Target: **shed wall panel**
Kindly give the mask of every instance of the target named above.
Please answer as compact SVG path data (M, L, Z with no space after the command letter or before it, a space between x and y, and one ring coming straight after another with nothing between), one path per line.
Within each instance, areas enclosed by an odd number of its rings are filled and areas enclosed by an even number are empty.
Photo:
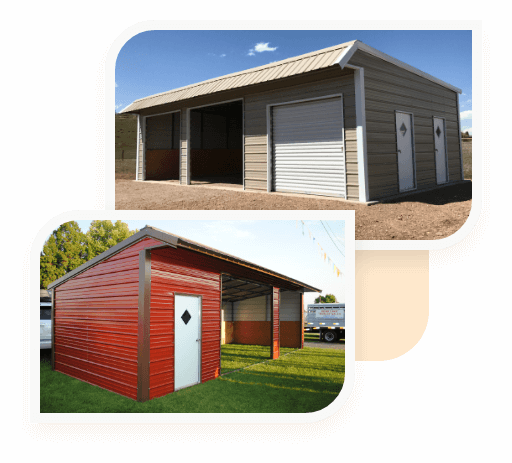
M181 293L202 296L201 319L202 319L201 382L216 378L220 371L221 314L220 305L220 273L204 262L212 258L185 250L165 248L152 251L151 262L151 304L150 321L151 325L150 348L150 398L159 397L174 391L174 299L176 293Z
M147 238L112 256L108 259L90 268L55 288L55 311L54 315L55 337L54 341L55 361L55 370L69 375L81 380L132 398L137 399L137 347L139 251L147 247L161 243L156 240Z
M458 130L457 93L397 66L358 50L350 60L350 64L364 67L367 146L368 164L369 199L374 200L399 193L398 186L398 171L395 118L395 110L414 114L414 131L417 191L436 186L433 116L446 118L449 173L449 182L461 180Z
M343 93L343 107L345 134L346 140L355 140L356 135L355 112L355 91L353 74L342 73L341 68L335 77L329 77L313 82L302 83L298 82L293 86L253 94L245 96L245 116L244 120L245 146L245 167L244 172L246 189L267 190L267 105L320 97ZM357 152L355 143L352 145L346 144L346 157L351 159L353 172L357 172ZM352 185L357 186L357 178L351 177Z

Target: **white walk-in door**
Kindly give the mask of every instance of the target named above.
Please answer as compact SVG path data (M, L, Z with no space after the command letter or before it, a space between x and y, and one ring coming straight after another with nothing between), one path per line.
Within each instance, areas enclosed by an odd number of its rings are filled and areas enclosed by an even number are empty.
M415 188L415 169L413 145L413 132L412 115L408 113L396 112L397 145L399 184L399 191L401 192L413 189Z
M192 385L196 384L200 382L200 358L201 310L201 298L197 296L177 295L175 297L175 390Z
M437 184L442 184L448 182L448 171L447 166L446 145L445 122L443 118L435 118L434 116L433 121L434 127L435 153L436 174Z
M336 97L305 102L272 106L273 190L281 192L293 192L332 196L345 197L346 192L345 181L346 183L342 97Z

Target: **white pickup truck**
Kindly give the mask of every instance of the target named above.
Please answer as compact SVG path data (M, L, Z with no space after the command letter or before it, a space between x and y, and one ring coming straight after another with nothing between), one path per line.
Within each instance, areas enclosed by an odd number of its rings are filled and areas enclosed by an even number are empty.
M51 349L52 344L52 340L51 317L51 299L49 296L48 291L42 289L40 292L40 349Z
M305 331L320 332L320 341L334 342L345 337L345 303L321 303L319 304L309 304L307 307L307 313L304 327Z

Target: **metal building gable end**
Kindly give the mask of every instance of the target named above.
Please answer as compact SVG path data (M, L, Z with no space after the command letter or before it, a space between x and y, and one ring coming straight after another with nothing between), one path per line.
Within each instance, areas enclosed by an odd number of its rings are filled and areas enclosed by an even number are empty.
M436 83L457 93L462 93L462 90L412 66L374 48L358 40L357 40L352 43L352 45L345 50L339 58L338 63L343 70L347 64L349 64L350 60L356 51L360 50L397 66L412 73L424 78L432 82Z
M145 238L153 238L160 241L167 246L175 248L177 247L177 238L173 235L168 234L160 230L150 227L145 227L137 233L126 239L99 255L85 263L58 279L49 284L47 289L49 290L58 286L79 274L111 257Z

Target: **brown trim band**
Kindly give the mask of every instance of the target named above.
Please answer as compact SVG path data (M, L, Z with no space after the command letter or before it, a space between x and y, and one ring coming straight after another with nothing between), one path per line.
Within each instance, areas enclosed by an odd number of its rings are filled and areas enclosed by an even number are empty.
M55 371L55 289L54 289L49 290L49 291L51 298L51 369Z
M151 287L151 250L144 249L139 252L139 290L138 313L138 342L137 346L138 352L137 401L142 402L149 400L149 385L150 363L150 309Z

